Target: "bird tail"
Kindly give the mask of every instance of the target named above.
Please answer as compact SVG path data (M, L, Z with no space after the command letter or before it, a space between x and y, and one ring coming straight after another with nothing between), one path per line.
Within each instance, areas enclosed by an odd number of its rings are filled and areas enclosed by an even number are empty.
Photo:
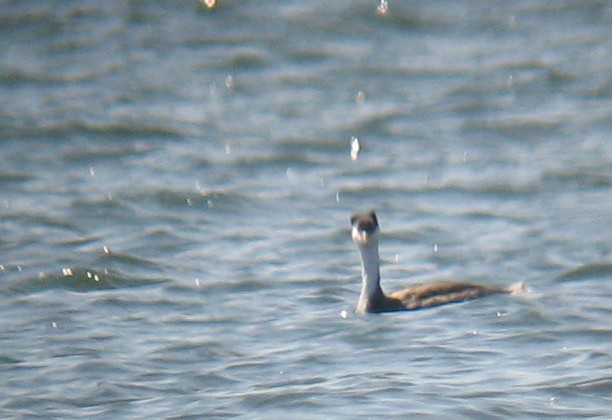
M524 281L520 281L511 285L507 290L509 294L517 294L526 293L530 291L530 289Z

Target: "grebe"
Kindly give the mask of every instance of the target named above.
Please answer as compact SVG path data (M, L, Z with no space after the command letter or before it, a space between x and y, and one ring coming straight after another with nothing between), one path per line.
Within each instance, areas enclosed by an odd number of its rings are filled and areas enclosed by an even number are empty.
M380 286L379 257L378 244L380 232L376 214L372 211L367 214L356 214L351 217L352 231L352 239L357 245L361 256L362 278L361 292L356 310L357 314L412 310L468 300L497 293L517 293L527 289L522 281L508 288L491 287L460 282L438 282L426 285L417 286L389 294L385 294Z

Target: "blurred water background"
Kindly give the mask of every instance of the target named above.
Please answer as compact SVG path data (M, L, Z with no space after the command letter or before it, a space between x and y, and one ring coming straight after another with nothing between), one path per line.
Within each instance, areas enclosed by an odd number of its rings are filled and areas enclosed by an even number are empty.
M296 1L219 1L214 9L197 1L4 1L0 3L0 408L1 418L193 418L239 416L244 418L501 417L612 417L612 6L609 1ZM349 237L349 215L376 208L382 228L383 288L390 290L440 279L457 279L499 286L525 280L533 290L522 297L498 296L429 310L361 317L354 315L360 282L358 255ZM353 136L362 147L356 161L349 154Z

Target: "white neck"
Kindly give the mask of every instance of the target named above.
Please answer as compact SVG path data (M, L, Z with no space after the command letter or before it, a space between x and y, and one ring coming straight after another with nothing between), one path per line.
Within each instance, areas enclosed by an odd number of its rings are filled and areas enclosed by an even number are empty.
M362 281L360 297L357 307L357 313L365 313L369 305L375 297L379 297L383 295L380 285L379 258L378 245L378 241L371 241L369 244L360 246L358 248L360 253L362 268Z

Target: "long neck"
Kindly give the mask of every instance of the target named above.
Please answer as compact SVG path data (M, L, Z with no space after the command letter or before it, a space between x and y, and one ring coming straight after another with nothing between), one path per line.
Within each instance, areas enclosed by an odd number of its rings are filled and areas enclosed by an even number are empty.
M362 268L362 281L360 297L357 307L357 312L360 313L368 312L372 307L373 302L383 297L383 293L380 284L379 258L378 243L375 241L365 246L359 246Z

